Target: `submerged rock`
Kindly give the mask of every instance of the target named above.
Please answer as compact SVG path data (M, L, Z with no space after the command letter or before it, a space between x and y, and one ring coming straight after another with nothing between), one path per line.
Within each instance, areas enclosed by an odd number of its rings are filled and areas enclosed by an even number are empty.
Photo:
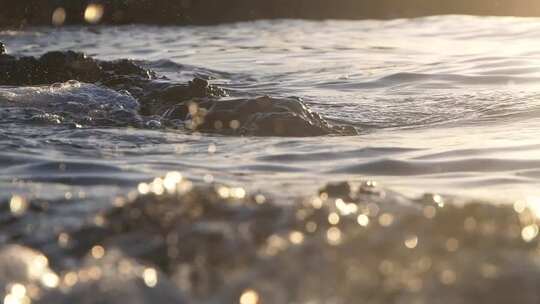
M339 135L356 135L356 130L352 127L333 126L318 114L310 110L306 104L299 99L262 97L258 98L230 99L221 99L228 95L222 88L212 85L204 79L196 78L186 84L176 83L164 77L158 77L155 72L139 66L136 62L129 60L103 61L94 59L83 54L71 51L61 52L56 51L47 53L38 58L30 57L17 57L5 54L0 55L0 85L9 86L34 86L77 81L104 86L137 99L140 105L139 114L152 118L150 120L156 121L156 117L164 121L158 125L170 126L169 121L183 121L188 128L196 131L220 133L234 135L279 136L315 136L332 134ZM137 122L137 126L155 126L155 123L145 124Z
M195 100L187 103L176 105L165 112L165 117L172 119L177 118L189 120L191 129L207 132L218 132L228 134L267 136L317 136L330 134L351 135L357 134L355 128L332 126L318 114L312 111L299 99L285 98L278 99L266 96L252 99L210 100Z

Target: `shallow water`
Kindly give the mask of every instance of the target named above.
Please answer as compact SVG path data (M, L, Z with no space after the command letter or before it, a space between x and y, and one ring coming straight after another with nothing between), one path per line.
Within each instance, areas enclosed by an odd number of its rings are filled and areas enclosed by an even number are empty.
M285 187L293 193L312 192L312 186L330 180L375 178L387 186L416 192L435 191L440 193L513 199L537 193L540 174L539 144L536 138L540 124L538 36L540 21L533 19L450 16L396 21L264 21L205 27L156 27L152 26L35 28L23 31L4 31L0 36L13 54L38 55L50 50L79 50L102 59L133 58L175 80L188 80L194 75L211 78L213 83L230 90L233 95L299 96L326 118L355 126L362 134L354 137L327 137L299 139L198 136L170 130L148 131L92 127L75 130L52 124L36 126L17 118L7 120L8 126L2 129L2 161L14 165L2 166L2 188L12 188L11 178L40 182L63 181L68 184L123 186L176 169L197 180L208 174L227 182L239 182L250 188L281 189ZM2 95L27 90L21 98L38 105L40 99L62 103L65 99L88 98L87 92L74 92L75 96L47 96L24 89L2 89ZM72 163L79 169L60 171L54 170L55 165L63 162ZM214 144L216 152L208 155L208 146ZM115 103L124 102L112 96Z
M276 198L279 204L292 205L299 198L315 194L318 188L328 182L346 180L356 182L374 179L385 187L411 197L428 192L464 199L479 198L492 202L511 202L522 199L537 203L540 190L540 98L540 19L457 16L446 16L394 21L329 21L321 22L286 20L262 21L203 27L164 27L148 26L33 28L22 31L2 31L0 37L12 54L36 56L50 50L79 50L101 59L131 58L173 80L185 82L195 76L210 79L211 83L224 88L233 96L301 97L311 108L333 122L356 127L360 135L295 138L208 135L179 130L87 124L78 116L107 115L119 123L133 116L113 116L115 108L136 109L137 101L111 90L90 84L70 83L53 87L0 87L0 198L6 200L18 193L37 201L55 201L46 217L21 230L19 234L36 233L28 243L39 243L40 235L46 240L50 233L80 229L82 219L92 218L98 211L109 209L114 198L134 191L138 184L177 170L194 183L216 182L240 186L251 192L259 190ZM537 273L532 270L524 275L527 282L536 282ZM303 296L301 303L323 303L326 294L311 302ZM529 251L520 251L522 263L529 263ZM464 221L467 213L450 216L456 221ZM388 237L391 233L376 229L372 234ZM347 303L346 291L341 299L326 303ZM486 245L474 253L488 252L494 248ZM283 259L297 260L294 254L287 253ZM333 260L326 257L326 267L331 270ZM343 257L344 252L321 251ZM57 115L71 117L64 124ZM421 299L434 304L432 295ZM433 233L431 243L442 237ZM384 303L384 296L373 302ZM283 268L288 264L273 261ZM502 225L502 230L516 227Z

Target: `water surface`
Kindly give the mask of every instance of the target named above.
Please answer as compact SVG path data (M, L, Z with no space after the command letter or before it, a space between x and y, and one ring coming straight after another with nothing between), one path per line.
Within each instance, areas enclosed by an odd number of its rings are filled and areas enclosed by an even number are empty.
M280 137L222 136L169 128L127 127L123 122L133 116L112 115L119 109L135 111L139 103L131 97L97 85L73 82L52 86L0 87L0 199L2 206L0 244L24 244L40 252L9 245L0 247L0 275L16 259L23 269L48 256L52 270L43 265L37 278L0 277L8 295L21 296L19 283L49 289L58 287L62 294L47 293L29 296L45 303L67 303L94 296L95 289L112 304L132 298L146 304L155 300L178 303L178 290L192 303L257 303L253 297L261 297L265 303L351 303L359 299L373 303L440 303L443 298L455 303L506 303L520 299L520 303L538 303L538 215L540 171L540 19L458 16L382 21L320 21L274 20L201 27L118 26L39 28L0 32L11 54L37 56L51 50L76 50L104 60L127 58L181 83L198 76L226 89L232 97L301 97L311 108L335 124L354 126L358 136ZM374 190L369 182L353 192L314 196L324 183L346 180L355 184L376 179L383 188ZM178 171L191 182L182 181L180 194L162 194L164 180L152 179ZM87 124L84 117L110 117L113 124ZM484 204L452 205L452 197L459 202L482 197ZM215 183L233 186L194 189L190 186ZM179 183L177 172L166 177ZM119 294L106 293L114 285ZM424 193L444 194L415 198ZM515 204L496 207L499 202Z
M142 130L90 127L75 129L54 123L32 124L1 107L2 120L1 185L4 195L19 189L45 195L71 187L89 189L103 187L108 189L98 195L106 195L171 170L177 170L196 180L211 177L257 189L298 194L312 192L314 187L330 180L356 180L374 178L387 186L414 193L432 191L448 194L513 199L536 194L540 176L539 143L536 136L540 128L539 74L540 22L536 19L453 16L392 21L332 21L320 22L287 20L263 21L203 27L167 27L145 26L33 28L22 31L3 31L0 35L12 53L20 55L38 55L51 50L79 50L101 59L132 58L174 80L185 81L194 76L204 77L238 95L298 96L328 119L356 127L362 134L352 137L286 138L228 137L190 134L176 130ZM89 96L84 92L75 92L70 96L43 96L29 88L20 98L27 109L40 102L62 101ZM100 102L122 103L118 97L106 96ZM17 93L15 89L1 88L1 95ZM13 184L14 179L26 184Z

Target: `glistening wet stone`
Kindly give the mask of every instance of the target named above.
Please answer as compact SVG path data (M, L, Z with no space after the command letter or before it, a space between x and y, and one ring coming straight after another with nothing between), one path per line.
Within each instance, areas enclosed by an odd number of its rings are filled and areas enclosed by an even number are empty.
M287 98L273 98L266 96L255 98L221 99L228 95L226 91L200 78L196 78L186 84L176 83L164 77L159 77L154 71L143 68L133 61L127 60L105 61L97 60L80 53L71 51L61 52L56 51L47 53L38 58L30 57L17 57L5 54L0 55L0 85L19 86L48 85L77 81L104 86L134 98L140 103L139 114L148 117L153 121L159 119L158 123L144 124L135 119L131 119L135 126L173 126L171 121L184 121L189 130L234 135L279 136L295 136L299 137L329 135L357 135L356 130L350 126L333 126L317 113L313 112L301 99Z

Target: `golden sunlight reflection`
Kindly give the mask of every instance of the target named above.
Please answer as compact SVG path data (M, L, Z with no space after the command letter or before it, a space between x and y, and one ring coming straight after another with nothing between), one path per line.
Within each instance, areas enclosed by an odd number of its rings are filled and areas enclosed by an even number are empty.
M94 4L89 4L86 8L84 14L84 18L88 23L95 24L99 22L102 18L104 13L104 9L103 5L92 3Z
M218 195L223 198L225 198L225 199L230 197L230 189L228 187L224 186L220 186L217 190Z
M150 192L150 188L148 184L146 183L140 183L138 186L138 192L143 195L148 194Z
M394 221L394 217L392 214L388 213L384 213L380 215L378 221L379 219L379 224L384 227L387 227L391 225Z
M336 213L330 213L328 216L328 222L332 225L336 225L340 222L340 218L338 214Z
M359 214L357 218L357 222L360 226L365 227L367 227L369 223L369 218L368 216L364 214Z
M239 304L259 304L259 297L258 293L254 290L250 289L246 290L241 294L241 295L239 299Z
M332 227L328 229L326 234L328 243L331 245L339 245L342 241L342 234L340 229L336 227Z
M540 196L530 196L526 198L526 206L533 212L536 217L536 218L540 218Z
M234 130L235 130L239 128L240 128L240 122L237 120L232 120L231 122L230 120L229 127Z
M240 187L234 187L220 186L217 188L217 192L219 196L225 199L231 198L238 199L243 199L246 195L246 190Z
M296 231L291 231L289 235L289 239L291 243L297 245L301 244L304 240L304 235L302 232Z
M184 179L181 173L176 171L171 171L166 174L164 178L157 177L150 183L139 183L137 187L137 192L142 195L145 195L151 193L158 195L162 195L166 192L171 194L174 193L183 193L189 191L192 187L192 183L189 181Z
M16 284L13 285L11 289L11 294L15 296L16 297L20 298L26 295L26 288L24 285L16 283Z
M526 226L522 229L521 234L522 237L525 242L530 242L537 237L538 233L539 233L539 229L538 225L534 224L532 224L527 226Z
M60 26L64 24L66 19L66 12L64 8L63 7L59 7L54 10L51 18L52 24L56 26Z
M105 250L102 246L98 245L94 245L91 250L91 254L94 259L102 259L105 254Z
M320 197L316 197L311 200L312 207L316 209L320 209L322 207L323 203L322 199Z
M148 287L152 288L156 286L158 282L158 278L157 271L153 268L145 268L143 272L143 279L145 283Z
M77 283L79 279L77 273L73 272L69 272L65 274L63 278L63 284L67 287L71 287L77 284Z
M14 283L9 290L9 292L5 295L3 303L6 304L29 304L32 302L31 301L27 294L27 290L25 286L21 284L17 283Z
M58 286L59 282L59 278L55 273L51 272L47 272L41 277L41 281L43 285L49 288L55 288Z
M177 184L181 182L182 180L182 176L179 172L173 171L167 173L163 181L163 185L167 191L168 193L172 193L176 190Z
M413 249L417 247L418 243L418 237L415 235L411 235L407 237L406 238L404 242L405 246L409 249Z
M284 250L288 248L288 244L287 240L280 236L276 234L270 236L267 240L267 245L264 251L265 254L270 256L274 256L278 254L279 252Z
M28 203L26 199L18 195L13 195L10 201L10 205L9 206L12 214L16 216L21 216L27 211L28 207Z
M264 204L266 202L266 198L265 196L261 194L257 194L255 197L255 200L257 204Z

